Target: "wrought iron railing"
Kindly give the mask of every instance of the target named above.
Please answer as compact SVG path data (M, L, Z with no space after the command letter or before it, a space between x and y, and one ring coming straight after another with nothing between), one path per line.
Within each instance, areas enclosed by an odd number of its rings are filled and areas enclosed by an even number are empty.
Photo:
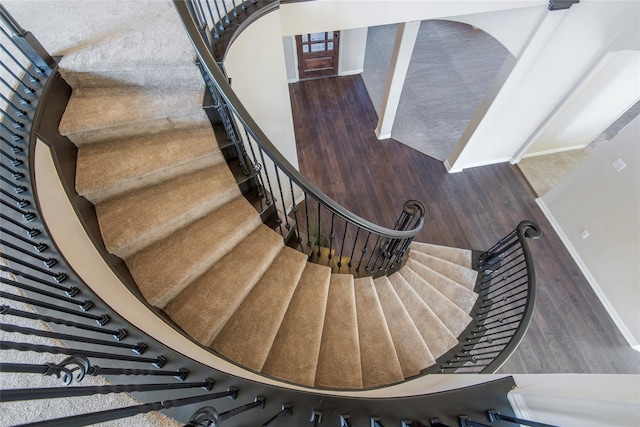
M513 231L479 256L477 267L480 273L476 291L479 295L478 301L472 312L473 320L469 327L460 337L461 344L448 354L441 366L441 371L446 373L463 372L495 373L515 350L521 341L528 327L533 313L536 291L535 272L527 240L540 238L543 234L538 225L530 221L522 221Z
M1 261L0 330L3 334L0 403L28 401L32 408L42 401L56 398L79 399L86 396L125 392L134 393L140 403L122 407L109 407L91 412L63 414L44 411L26 411L10 421L3 415L3 422L31 423L24 425L77 426L115 420L159 410L190 426L227 425L307 425L311 423L327 425L396 425L400 422L409 425L428 418L425 413L437 414L448 405L443 421L456 422L452 414L461 413L479 416L473 396L482 396L488 406L498 408L503 414L512 414L505 395L515 384L508 378L468 388L429 395L390 399L344 397L264 384L227 374L189 358L137 328L102 301L71 267L50 236L38 202L34 163L36 139L55 151L55 144L49 144L39 128L52 104L50 90L51 82L61 82L54 61L29 33L20 28L0 4L2 36L2 63L11 71L5 81L0 135L1 219ZM44 376L51 386L18 388L10 382L12 374ZM409 205L396 227L413 222L416 206ZM95 376L105 377L109 383L68 387L73 382L79 383ZM390 252L404 241L384 239L377 247ZM45 354L47 362L33 362L15 354ZM491 257L485 257L487 267Z
M357 277L390 274L400 268L412 239L423 227L425 210L422 204L413 200L406 203L393 229L380 226L354 214L331 199L297 170L276 148L245 108L230 86L222 68L212 53L210 29L221 30L220 21L212 13L207 19L202 2L197 0L175 0L174 3L196 52L203 76L212 96L214 105L229 137L238 152L240 163L246 174L252 176L266 204L274 206L278 211L279 230L286 242L307 254L311 262L331 266L335 272L350 273ZM208 8L210 2L204 1Z

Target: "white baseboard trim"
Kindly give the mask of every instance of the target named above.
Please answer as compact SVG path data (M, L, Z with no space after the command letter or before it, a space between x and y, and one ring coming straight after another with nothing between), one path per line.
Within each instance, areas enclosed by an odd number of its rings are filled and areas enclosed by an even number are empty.
M582 144L573 146L563 147L540 151L538 152L529 152L520 158L527 158L539 156L544 155L553 154L562 152L575 150L584 149L589 144Z
M546 205L542 198L535 198L536 202L556 232L576 263L608 313L620 331L631 347L640 352L640 346L638 342L629 330L615 309L582 259L578 252L562 229L550 210Z
M510 162L512 158L504 158L502 159L495 159L490 161L486 161L477 163L466 164L462 167L455 167L450 164L448 160L444 163L449 173L455 173L460 172L466 169L477 167L487 166L495 164Z
M515 389L507 393L507 398L513 410L514 410L515 417L530 420L534 419L530 411L522 394L518 390L516 387Z
M376 128L374 131L374 133L376 136L378 140L384 140L389 139L391 138L391 134L386 134L382 135L380 134L378 129Z
M300 80L296 78L293 79L288 79L288 83L290 84L292 83L296 83Z
M362 69L349 70L345 71L341 71L337 74L340 76L344 76L357 75L363 73L364 70L361 68Z

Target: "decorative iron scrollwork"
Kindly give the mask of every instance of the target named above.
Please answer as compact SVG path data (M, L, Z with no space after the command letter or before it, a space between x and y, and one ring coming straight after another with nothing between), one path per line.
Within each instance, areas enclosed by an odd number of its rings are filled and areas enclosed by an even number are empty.
M42 374L46 376L53 376L53 375L62 380L65 385L70 385L72 381L81 382L91 367L88 358L81 356L72 356L65 359L58 364L51 363L47 363L47 370Z

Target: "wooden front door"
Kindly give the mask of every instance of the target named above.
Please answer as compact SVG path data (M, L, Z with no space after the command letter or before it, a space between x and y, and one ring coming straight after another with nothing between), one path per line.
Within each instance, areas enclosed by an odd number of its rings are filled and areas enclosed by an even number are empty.
M338 67L339 31L327 31L296 36L299 76L300 80L332 76L338 75Z

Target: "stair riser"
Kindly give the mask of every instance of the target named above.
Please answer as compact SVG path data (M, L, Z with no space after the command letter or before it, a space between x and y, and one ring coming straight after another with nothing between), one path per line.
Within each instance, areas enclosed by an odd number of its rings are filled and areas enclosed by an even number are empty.
M173 116L174 117L151 120L126 123L122 125L76 132L69 132L65 135L77 145L89 144L128 138L139 136L145 136L162 132L202 126L201 113L195 115Z
M189 88L196 84L200 85L202 78L195 65L187 68L154 69L146 70L142 69L122 70L88 71L84 72L72 71L61 69L60 72L62 76L72 88L100 88L123 87L182 87Z
M176 177L192 172L196 172L205 168L214 166L222 161L216 152L211 155L202 157L197 159L172 166L170 169L155 170L151 173L133 180L122 182L114 186L102 188L96 191L91 191L87 192L77 191L80 195L86 198L94 204L97 204L109 199L136 189L151 186Z

